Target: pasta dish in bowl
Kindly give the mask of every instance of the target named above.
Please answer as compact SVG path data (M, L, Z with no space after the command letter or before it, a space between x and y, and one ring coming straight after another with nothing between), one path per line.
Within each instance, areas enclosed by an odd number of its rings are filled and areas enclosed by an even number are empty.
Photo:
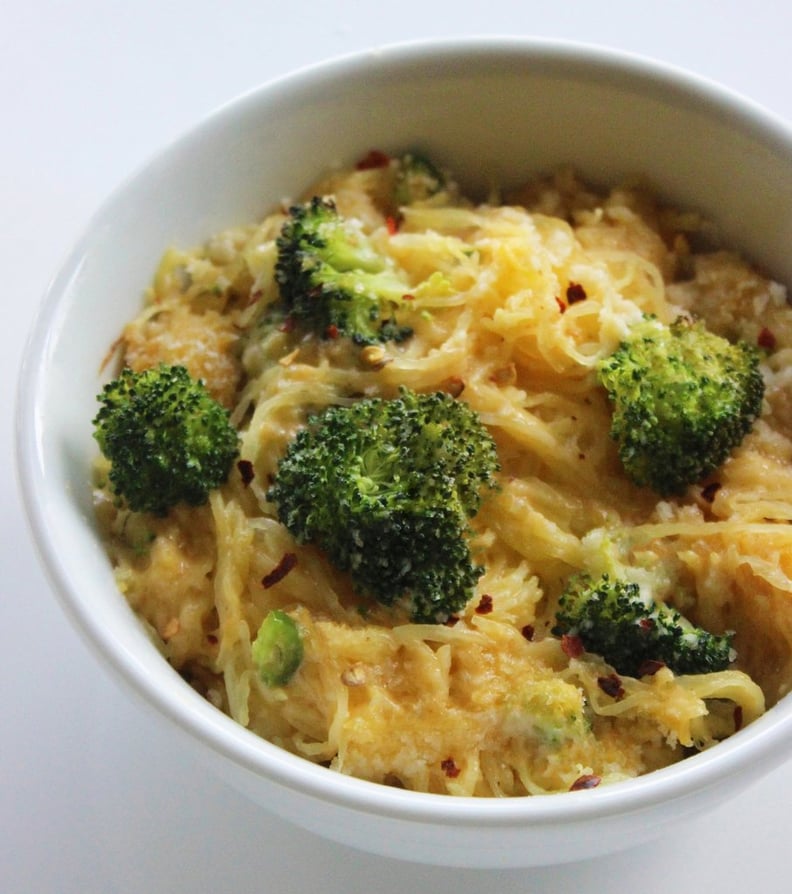
M378 335L367 344L284 309L276 271L288 210L216 235L198 249L166 252L141 314L125 327L117 349L135 373L163 364L184 365L227 408L242 445L225 482L196 507L180 502L163 515L131 510L107 477L109 459L97 464L97 507L122 590L176 668L213 703L262 736L304 757L365 779L427 792L488 796L548 793L636 776L715 743L757 717L788 689L790 643L785 637L789 581L776 557L789 553L792 505L792 445L784 424L787 340L792 346L792 315L784 289L726 250L693 251L708 229L697 216L661 208L640 184L597 195L568 169L526 184L504 203L471 204L447 186L405 205L394 199L401 162L380 152L311 186L307 196L332 196L337 215L355 226L404 284L398 315L412 330L403 340ZM409 605L380 603L320 546L290 532L269 490L288 445L310 416L329 406L379 399L394 400L404 386L418 393L442 392L472 408L492 435L499 459L496 485L470 523L471 550L483 571L455 610L412 620ZM631 482L608 435L612 410L595 370L647 315L667 324L694 312L715 333L760 345L768 405L724 463L672 497ZM646 667L624 674L617 658L587 650L586 636L553 635L562 584L580 573L638 580L656 602L667 603L721 635L734 628L733 660L678 673L647 645ZM297 626L303 658L286 681L267 681L257 669L254 642L267 616L285 611ZM394 549L385 530L369 551ZM781 609L756 614L758 596ZM344 524L337 506L330 525Z

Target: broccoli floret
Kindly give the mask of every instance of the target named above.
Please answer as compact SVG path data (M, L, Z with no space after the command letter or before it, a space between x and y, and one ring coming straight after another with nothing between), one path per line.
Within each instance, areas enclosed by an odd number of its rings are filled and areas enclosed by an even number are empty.
M607 391L613 410L611 429L625 471L634 483L651 488L662 496L677 495L718 468L749 431L761 410L764 388L757 349L743 342L733 344L709 331L700 322L692 323L681 318L667 327L650 318L637 325L616 351L598 365L598 379Z
M394 198L397 205L408 205L429 200L443 191L446 186L446 179L444 175L427 156L417 153L406 153L397 160L394 194Z
M557 636L568 634L579 636L586 650L599 655L618 672L630 676L639 676L647 661L660 661L677 674L698 674L726 669L733 659L732 634L716 635L693 625L671 606L657 602L643 593L637 583L611 578L606 573L596 580L584 573L573 577L560 597L553 634Z
M340 215L332 198L315 196L309 202L291 207L278 237L275 276L283 302L289 314L323 337L347 336L361 346L390 340L400 342L412 335L412 329L397 318L411 289L385 257L376 250L357 222Z
M252 658L261 679L268 686L273 687L286 685L293 677L303 660L304 650L302 639L298 626L291 616L281 610L271 610L261 624L251 648Z
M414 621L440 623L467 604L483 569L473 563L467 535L469 519L477 513L485 489L493 487L498 460L494 441L470 406L443 393L417 394L403 387L397 399L364 398L348 406L332 406L312 416L291 442L279 465L268 496L277 506L278 516L298 541L316 544L336 567L349 573L356 591L387 605L406 604Z
M224 482L238 453L238 435L230 423L228 413L210 394L202 382L192 378L184 366L162 364L139 372L125 368L117 378L106 385L98 396L100 408L93 421L95 438L104 456L110 461L109 482L114 493L125 500L128 508L163 516L180 501L195 506L205 503L210 491Z

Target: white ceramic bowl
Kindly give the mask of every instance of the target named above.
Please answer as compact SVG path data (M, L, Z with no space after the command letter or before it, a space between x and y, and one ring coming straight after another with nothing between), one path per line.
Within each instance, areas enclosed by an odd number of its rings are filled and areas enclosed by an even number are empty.
M91 435L100 360L126 320L135 313L163 248L173 243L191 245L223 227L257 218L284 197L296 195L332 162L349 162L371 147L393 150L420 145L457 173L467 190L485 189L492 180L508 182L562 162L574 162L591 178L610 182L636 170L646 172L670 201L703 210L719 221L727 237L784 282L792 283L792 130L752 104L716 86L656 63L589 47L518 39L469 39L388 47L313 67L259 88L226 106L159 155L115 193L94 218L43 300L25 357L19 389L18 456L25 501L40 554L67 613L112 670L172 726L174 748L202 754L211 767L264 807L329 838L377 853L431 863L477 867L527 866L579 859L635 845L734 795L790 754L792 700L786 699L755 723L709 751L639 779L589 791L531 798L474 800L412 793L352 779L299 759L254 736L205 702L162 660L117 591L92 518L89 466L95 448Z

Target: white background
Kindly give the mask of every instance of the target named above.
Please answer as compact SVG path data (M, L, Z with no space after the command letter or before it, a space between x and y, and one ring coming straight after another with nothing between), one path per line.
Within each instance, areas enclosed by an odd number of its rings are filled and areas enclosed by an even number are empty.
M262 82L309 63L383 43L424 37L487 33L567 38L641 53L719 81L792 121L790 32L792 8L776 0L693 0L578 2L519 0L277 0L156 0L15 0L0 0L0 374L4 396L0 472L0 894L167 894L171 892L382 892L595 892L651 894L679 890L787 892L792 886L788 875L792 760L728 805L646 848L595 861L524 871L450 871L362 855L281 824L175 752L162 726L117 688L67 622L38 568L23 520L12 467L13 397L17 371L35 308L67 250L107 192L155 152L215 107Z

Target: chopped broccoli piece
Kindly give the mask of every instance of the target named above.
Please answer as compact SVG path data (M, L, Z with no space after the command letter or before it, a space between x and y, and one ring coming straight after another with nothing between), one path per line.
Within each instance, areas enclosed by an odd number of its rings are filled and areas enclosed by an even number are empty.
M277 506L279 518L299 541L315 543L338 569L349 572L356 591L387 605L405 603L414 621L440 623L467 604L483 569L473 564L467 536L469 519L478 512L484 489L493 487L498 461L494 441L470 406L443 393L417 394L403 387L397 399L364 398L348 406L334 406L312 416L292 441L280 463L268 496Z
M616 442L623 468L634 483L650 487L662 496L677 495L718 468L748 433L761 410L764 388L757 349L745 343L732 343L706 330L703 324L680 319L666 327L650 317L637 325L615 352L599 364L598 377L613 405L611 436Z
M117 378L106 385L98 396L100 408L93 421L95 438L104 456L110 461L109 480L111 489L133 510L163 515L180 502L195 506L205 503L210 491L224 482L238 453L238 434L230 424L227 411L212 397L202 382L192 378L184 367L161 364L138 373L126 367Z
M586 712L586 698L581 688L556 677L529 681L510 696L504 730L511 735L530 736L551 747L558 747L568 741L580 739L591 729Z
M716 635L693 625L672 607L655 601L642 593L639 584L611 578L606 574L595 580L585 573L572 577L560 598L553 634L559 636L566 634L578 635L587 651L598 654L618 672L630 676L640 676L642 667L649 661L660 661L677 674L698 674L726 669L733 659L732 634Z
M261 624L251 648L253 661L262 680L268 686L273 687L286 685L292 678L302 663L304 652L302 639L298 626L291 616L281 610L271 610Z
M356 221L341 216L332 198L315 196L308 203L292 206L277 240L277 257L275 274L282 300L290 314L322 337L346 336L361 346L390 340L400 342L412 335L412 329L397 318L410 288L387 258L377 251Z
M396 169L394 196L397 205L408 205L428 200L444 190L446 186L446 178L430 159L420 153L408 153L399 158Z

